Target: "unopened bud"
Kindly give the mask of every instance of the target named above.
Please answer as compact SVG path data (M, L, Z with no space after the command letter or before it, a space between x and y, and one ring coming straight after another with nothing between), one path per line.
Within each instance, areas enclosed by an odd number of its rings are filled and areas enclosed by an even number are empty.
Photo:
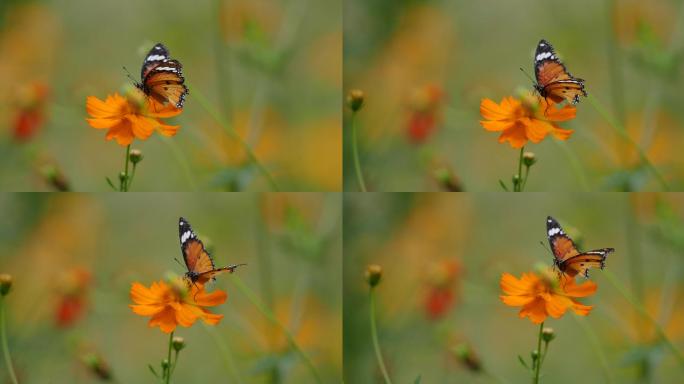
M92 353L89 353L82 356L81 359L82 361L91 372L100 379L104 381L108 381L112 379L112 376L110 368L102 358L96 354Z
M177 336L175 337L174 337L172 341L172 345L175 351L178 352L183 349L185 348L185 343L184 338Z
M462 363L469 369L472 371L480 371L482 368L481 362L474 352L474 350L466 343L462 343L453 347L453 351L456 356L459 360Z
M11 288L13 281L13 279L11 275L2 273L4 274L0 274L0 295L2 296L6 296L9 292Z
M372 264L367 267L365 274L366 280L371 287L374 287L378 285L381 279L382 275L382 267L376 264Z
M542 331L542 339L547 343L551 341L555 338L555 334L553 329L552 328L545 327Z
M537 160L536 159L535 154L532 152L524 152L523 157L523 163L526 167L530 167L535 164Z
M134 165L138 163L143 160L144 156L143 156L141 151L137 149L133 149L130 151L129 158L130 160Z
M164 371L168 368L170 364L168 359L163 359L161 363L162 368Z
M361 109L363 105L365 97L364 92L358 89L354 89L349 92L347 98L347 104L352 111L355 112Z

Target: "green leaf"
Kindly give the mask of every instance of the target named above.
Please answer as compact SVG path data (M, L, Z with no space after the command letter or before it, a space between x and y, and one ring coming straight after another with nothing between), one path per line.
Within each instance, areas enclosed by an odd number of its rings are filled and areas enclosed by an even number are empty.
M422 380L422 375L420 375L414 380L414 384L420 384Z
M160 377L155 370L151 364L148 364L148 367L150 371L154 374L154 376L160 379Z
M520 362L526 369L530 370L530 368L524 360L521 355L518 355L518 358Z
M118 190L114 185L112 181L111 181L109 177L105 177L107 182L111 188L115 191L119 191Z
M509 191L504 182L500 179L499 178L499 183L502 188L507 192L509 192Z

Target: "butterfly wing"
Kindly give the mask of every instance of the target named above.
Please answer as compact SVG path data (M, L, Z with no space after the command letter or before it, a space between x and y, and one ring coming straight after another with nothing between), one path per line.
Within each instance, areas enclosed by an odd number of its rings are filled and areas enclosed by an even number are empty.
M178 108L182 108L187 94L189 93L188 88L185 86L181 63L177 60L170 59L168 50L163 44L158 43L149 51L143 63L141 71L141 83L137 85L144 93L162 104L170 103Z
M192 229L188 221L181 217L179 220L179 234L182 254L188 271L187 275L195 282L196 277L210 271L214 270L214 266L212 258L205 249L203 244L198 238Z
M581 253L566 260L563 263L565 270L564 272L569 275L574 276L578 274L588 277L588 272L590 268L596 268L603 269L605 266L605 260L608 254L615 250L612 248L605 248Z
M551 44L545 40L541 40L538 44L535 54L534 66L536 79L537 83L535 87L542 97L548 98L557 103L559 103L565 100L574 104L579 102L579 95L587 96L584 86L584 80L573 77L567 70L563 63L559 60Z
M572 240L565 234L560 225L554 218L547 216L547 234L549 243L554 256L554 264L563 272L572 276L576 275L576 270L565 271L565 261L579 254L581 254Z
M233 273L237 267L247 264L236 264L225 267L214 269L202 273L198 275L197 281L204 283L209 280L215 278L215 276L225 272Z

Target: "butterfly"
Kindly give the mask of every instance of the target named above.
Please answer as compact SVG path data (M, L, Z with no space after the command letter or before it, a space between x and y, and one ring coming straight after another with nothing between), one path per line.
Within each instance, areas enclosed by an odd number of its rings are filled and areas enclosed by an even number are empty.
M538 44L536 49L534 63L536 82L534 85L535 90L545 99L551 99L554 103L559 103L565 100L574 104L578 103L580 95L587 97L587 93L584 88L584 80L574 77L569 73L564 65L558 58L553 48L547 41L542 39Z
M134 84L147 95L162 104L171 103L177 108L182 108L186 97L189 92L188 88L184 85L184 78L182 74L182 65L178 60L170 59L168 50L162 43L157 43L148 53L142 65L141 72L141 82Z
M221 273L226 272L233 273L236 268L245 264L237 264L216 269L212 258L206 250L204 246L192 229L188 221L182 217L179 218L179 235L182 254L186 266L188 270L184 276L193 284L198 283L203 284L210 280L215 280L215 276Z
M614 251L613 247L594 250L586 252L580 252L572 240L566 235L557 221L548 215L547 220L547 233L550 246L554 256L554 265L560 272L572 277L578 274L588 277L588 272L590 268L598 268L603 269L605 266L605 260L608 254Z

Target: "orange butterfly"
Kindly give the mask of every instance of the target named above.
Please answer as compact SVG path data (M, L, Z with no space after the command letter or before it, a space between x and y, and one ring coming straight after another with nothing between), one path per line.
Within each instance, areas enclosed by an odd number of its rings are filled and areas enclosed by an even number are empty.
M162 43L157 43L148 53L143 63L141 71L141 82L135 85L147 95L162 104L171 103L177 108L183 108L184 101L186 96L189 92L184 83L184 78L182 72L182 65L178 60L170 59L168 50Z
M547 233L550 246L554 255L554 265L560 272L572 277L578 274L588 277L588 272L590 268L598 268L603 269L605 266L605 260L608 254L615 250L612 248L606 248L583 252L579 251L572 240L566 235L557 221L548 215L547 220Z
M215 280L215 275L225 272L233 273L236 268L245 264L237 264L216 269L212 258L206 250L204 246L192 229L188 221L181 217L179 218L179 234L182 253L188 271L185 275L193 284L197 282L203 284L210 280Z
M565 100L574 104L578 103L580 95L587 97L587 93L584 88L584 80L572 76L557 57L552 46L547 41L542 39L538 44L535 54L534 65L536 80L535 89L544 99L551 99L554 103L559 103Z

